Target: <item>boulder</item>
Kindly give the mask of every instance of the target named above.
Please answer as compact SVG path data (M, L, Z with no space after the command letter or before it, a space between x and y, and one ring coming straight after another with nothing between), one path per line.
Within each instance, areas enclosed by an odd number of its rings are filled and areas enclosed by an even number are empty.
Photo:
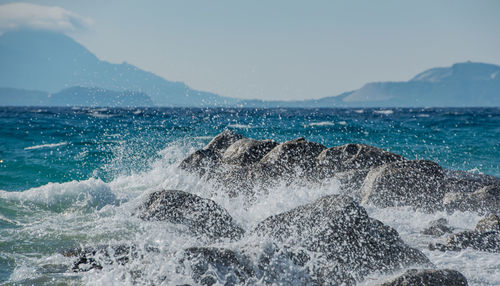
M500 252L500 224L498 215L494 214L490 214L490 215L479 221L474 230L470 231L465 231L454 234L448 237L445 244L438 243L434 245L429 245L430 250L451 251L459 251L466 248L470 248L482 251L493 252Z
M211 174L219 166L222 155L230 145L245 137L235 132L230 130L226 130L217 135L202 149L197 150L186 158L180 163L179 168L183 169L187 171L197 173L202 176L206 174Z
M243 235L244 231L233 219L226 210L213 201L186 192L175 190L164 190L151 193L144 205L140 207L140 217L145 220L165 221L176 224L181 224L187 226L194 234L206 236L211 239L220 239L225 238L234 239L238 239Z
M247 283L251 279L256 277L256 271L253 264L247 257L229 249L210 247L195 247L184 250L184 254L180 260L180 264L189 266L192 279L199 285L239 285Z
M436 236L434 237L439 237L447 233L451 233L453 232L453 228L448 226L448 222L445 218L441 218L430 222L428 227L421 232L422 234Z
M442 208L442 203L445 192L443 187L445 176L443 169L437 164L433 162L425 160L418 160L416 161L400 161L387 164L371 170L368 174L361 188L362 203L370 203L379 207L404 206L410 206L423 209L429 211L434 211Z
M246 166L255 163L259 161L271 150L279 144L274 141L270 140L257 140L245 138L237 141L232 144L227 148L222 157L222 161L227 164Z
M446 286L452 285L457 286L464 286L468 285L467 279L459 272L454 270L444 269L437 270L433 269L410 269L403 274L391 280L379 285L382 286Z
M322 151L317 158L317 165L325 175L331 175L335 173L361 169L368 169L389 163L404 160L402 156L372 146L361 144L345 144L345 145L329 148Z
M472 211L480 213L500 212L500 184L496 185L490 185L481 187L475 191L471 192L450 192L446 194L443 199L443 203L445 208L449 211ZM473 185L476 187L478 185Z
M321 144L307 141L303 138L299 138L294 140L289 141L279 144L270 151L258 162L253 170L253 178L262 179L262 180L282 178L294 178L297 176L306 177L310 177L315 170L315 166L316 158L326 147Z
M345 284L349 285L355 280L359 280L369 273L389 271L412 265L431 265L430 261L419 251L404 244L395 230L377 220L368 217L366 211L349 197L340 195L330 195L319 199L314 202L268 218L257 225L253 233L259 236L265 236L279 243L293 247L303 247L308 251L317 255L322 259L315 259L315 266L312 275L319 284Z
M200 149L191 154L180 163L179 168L186 170L186 171L198 173L201 176L214 170L214 169L219 163L220 159L220 155L214 151L210 149Z
M223 154L229 146L239 140L244 138L244 136L240 134L230 130L225 130L219 134L214 137L207 145L204 149L208 149L213 151L219 154Z

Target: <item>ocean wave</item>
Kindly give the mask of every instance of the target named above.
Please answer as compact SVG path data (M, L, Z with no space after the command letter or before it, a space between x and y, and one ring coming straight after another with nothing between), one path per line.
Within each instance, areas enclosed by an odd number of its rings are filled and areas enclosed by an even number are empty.
M333 126L336 124L333 122L327 121L324 121L320 122L313 122L305 125L305 127L316 127L329 126Z
M230 124L226 126L230 128L243 129L247 129L254 128L251 125L247 124L248 125L243 124L239 124L238 123L234 124Z
M62 142L58 143L46 144L32 146L28 147L25 147L24 150L32 150L46 148L53 148L63 146L69 144L66 142Z
M394 112L393 110L389 109L385 110L374 110L373 113L387 115L393 114Z

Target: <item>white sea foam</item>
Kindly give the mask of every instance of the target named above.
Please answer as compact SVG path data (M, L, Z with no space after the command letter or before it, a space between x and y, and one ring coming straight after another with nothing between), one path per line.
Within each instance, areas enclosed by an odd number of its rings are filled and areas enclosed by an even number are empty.
M230 128L243 129L249 129L254 127L249 124L243 124L233 123L235 124L230 124L226 126Z
M324 121L320 122L313 122L305 125L305 127L316 127L329 126L333 126L336 124L333 122L327 121Z
M388 110L374 110L373 112L377 114L389 115L394 113L394 111L390 109L386 109Z
M47 148L53 148L63 146L69 144L66 142L61 142L59 143L45 144L32 146L24 148L24 150L31 150Z
M194 147L180 143L170 145L159 153L159 159L152 162L148 171L119 176L109 182L93 179L56 184L49 184L21 192L10 192L0 191L0 200L9 201L19 209L19 215L8 220L21 227L3 233L3 241L27 241L34 245L52 245L63 239L82 245L112 245L123 244L136 246L140 254L138 259L124 265L119 264L105 265L102 270L56 276L42 269L71 267L73 260L58 253L60 248L55 247L51 254L29 255L12 253L8 256L16 261L16 267L8 282L24 282L34 284L43 281L75 279L89 285L118 284L122 285L151 284L176 285L186 283L196 284L191 278L191 273L178 271L179 267L178 260L184 248L204 245L205 241L190 236L185 227L161 222L147 222L137 218L137 208L143 203L150 192L163 189L179 189L212 199L224 207L244 229L250 230L260 221L267 217L313 201L322 196L339 192L338 182L334 180L318 186L291 185L285 184L275 187L269 192L256 194L251 204L243 197L230 198L211 184L201 180L196 176L177 169L179 163ZM427 250L428 243L441 241L419 233L432 220L445 217L456 230L472 229L481 217L476 214L465 212L425 214L406 208L393 208L379 209L372 206L365 206L370 216L395 228L406 243L423 251L438 268L448 268L460 270L469 280L469 285L500 285L500 278L496 274L500 268L499 255L471 250L445 253ZM244 247L251 254L259 251L267 244L250 236L239 242L222 242L213 246L234 249ZM372 275L361 285L371 285L387 276ZM145 249L151 246L157 248L158 252L149 252Z

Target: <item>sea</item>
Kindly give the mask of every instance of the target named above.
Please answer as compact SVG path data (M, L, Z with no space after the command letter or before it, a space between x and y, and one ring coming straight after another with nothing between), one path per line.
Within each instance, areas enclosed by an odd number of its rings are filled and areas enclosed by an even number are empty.
M425 159L434 161L445 168L500 177L500 108L425 108L323 109L175 108L92 108L0 107L0 285L111 285L154 284L173 285L186 283L195 284L188 273L180 273L174 259L183 248L204 244L175 225L140 220L135 212L150 192L165 189L179 189L212 199L223 206L243 228L250 229L265 218L313 201L322 196L339 192L339 183L334 181L316 188L304 186L283 186L262 195L249 205L243 198L229 198L221 194L211 184L178 168L179 163L192 152L202 147L220 132L230 129L250 138L274 140L280 142L302 137L329 147L351 143L369 144L402 155L408 159ZM419 234L431 220L444 216L456 230L472 229L482 216L468 212L438 212L429 214L402 207L381 209L365 205L369 215L395 228L406 243L423 251L437 267L458 270L466 276L470 285L500 285L500 255L468 249L460 252L428 251L427 244L444 240ZM105 265L103 269L77 273L70 270L75 259L64 254L66 250L78 247L101 245L117 245L125 243L141 246L152 245L162 250L158 253L145 253L134 263ZM384 277L376 276L359 283L366 286ZM239 247L233 241L217 245L231 249Z

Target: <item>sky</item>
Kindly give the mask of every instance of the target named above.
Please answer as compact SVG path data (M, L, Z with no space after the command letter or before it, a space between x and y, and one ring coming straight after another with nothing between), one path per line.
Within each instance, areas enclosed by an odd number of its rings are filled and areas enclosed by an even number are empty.
M412 1L292 1L273 0L265 1L190 1L117 0L99 1L92 0L80 1L67 0L51 1L0 1L0 33L17 28L31 28L60 31L74 38L103 60L115 63L127 62L172 81L181 81L195 89L213 92L225 96L239 98L273 100L298 100L331 96L359 88L368 82L409 80L418 73L433 67L448 66L458 62L472 61L500 64L500 1L430 1L426 0Z

